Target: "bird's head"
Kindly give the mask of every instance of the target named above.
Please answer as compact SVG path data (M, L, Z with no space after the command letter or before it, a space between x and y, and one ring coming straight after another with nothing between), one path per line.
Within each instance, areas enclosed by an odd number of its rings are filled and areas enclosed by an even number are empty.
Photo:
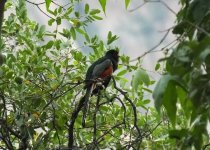
M119 58L119 54L118 50L112 50L114 49L107 51L105 55L105 57L109 58L109 60L110 58L113 64L113 66L114 72L118 67Z
M119 59L119 54L118 50L112 50L114 49L107 51L106 54L107 57L110 57L116 60L117 62Z

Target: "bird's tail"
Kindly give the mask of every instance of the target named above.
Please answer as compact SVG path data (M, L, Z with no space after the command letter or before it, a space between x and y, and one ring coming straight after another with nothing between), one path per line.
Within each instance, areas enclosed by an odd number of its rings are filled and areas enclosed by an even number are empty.
M86 114L88 109L88 105L89 99L91 96L92 90L93 92L94 84L91 85L91 86L86 89L86 93L83 98L84 98L84 102L83 113L82 122L82 126L85 127L85 122Z

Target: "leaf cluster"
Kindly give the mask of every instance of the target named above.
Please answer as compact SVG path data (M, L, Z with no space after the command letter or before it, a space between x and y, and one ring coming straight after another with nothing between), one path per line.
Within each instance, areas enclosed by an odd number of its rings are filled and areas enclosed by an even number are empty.
M52 0L45 0L45 3L33 3L29 1L19 0L15 3L11 0L8 0L6 4L6 11L11 10L8 16L4 20L2 28L2 39L0 47L0 148L5 149L66 149L70 138L68 135L68 123L79 101L84 94L83 85L85 73L89 65L104 54L107 49L115 47L112 44L118 39L117 35L113 35L111 31L107 34L107 41L102 41L97 35L92 36L86 31L86 27L91 23L103 18L99 16L102 12L98 9L92 9L90 4L84 4L84 8L80 10L76 9L82 4L79 0L70 0L68 4L64 6ZM81 125L82 116L81 112L76 119L74 130L74 146L85 149L91 149L114 148L118 149L131 148L148 147L146 139L153 143L155 138L159 138L163 142L159 135L167 134L163 130L161 122L159 123L158 115L154 110L147 107L150 102L149 98L145 98L144 93L152 93L148 86L154 83L144 69L140 68L140 63L131 65L129 56L122 55L118 71L114 76L114 83L109 86L106 91L103 90L99 100L97 96L91 97L87 118L86 117L87 125L84 129ZM47 28L49 27L28 19L26 3L36 6L37 9L41 9L40 5L46 5L46 10L42 13L49 18L48 23L53 29L52 31ZM127 74L137 70L134 76L131 85L126 77ZM87 56L83 51L91 49L91 54ZM104 12L106 1L100 1ZM147 113L144 115L140 113L140 109L144 109ZM68 25L67 29L62 27L65 21ZM78 40L83 41L81 45L76 44ZM161 125L161 130L155 131L154 130ZM56 9L51 9L51 5L56 5ZM161 142L156 143L161 147ZM126 1L127 7L130 1Z
M209 33L210 31L209 25L210 17L209 19L210 1L208 0L181 0L180 2L182 6L181 10L177 13L177 23L172 32L179 37L178 45L173 49L171 51L170 55L166 59L165 73L159 81L154 91L153 96L155 100L155 105L158 111L160 111L162 106L164 107L170 120L174 127L174 129L169 131L169 136L172 138L177 139L178 145L180 149L188 149L193 147L196 149L201 149L208 141L207 125L209 120L210 92L210 72L209 68L210 64L209 57L210 51L209 47L210 41ZM188 123L184 126L180 126L178 119L182 115Z

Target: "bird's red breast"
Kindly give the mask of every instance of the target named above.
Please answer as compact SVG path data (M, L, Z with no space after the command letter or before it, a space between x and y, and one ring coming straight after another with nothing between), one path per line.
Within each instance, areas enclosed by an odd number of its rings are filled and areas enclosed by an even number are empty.
M100 78L105 78L111 76L113 72L113 66L111 64L100 76Z

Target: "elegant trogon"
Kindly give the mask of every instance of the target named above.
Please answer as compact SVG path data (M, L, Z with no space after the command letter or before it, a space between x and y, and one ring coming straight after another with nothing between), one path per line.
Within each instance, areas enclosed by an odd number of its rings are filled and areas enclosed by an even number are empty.
M99 91L100 90L107 87L111 79L111 76L113 72L117 69L118 65L119 58L118 51L116 50L110 50L106 52L105 56L102 57L95 61L88 69L86 75L85 84L84 88L86 89L86 93L84 97L85 101L84 102L83 123L83 127L85 123L86 109L90 96L97 94Z

